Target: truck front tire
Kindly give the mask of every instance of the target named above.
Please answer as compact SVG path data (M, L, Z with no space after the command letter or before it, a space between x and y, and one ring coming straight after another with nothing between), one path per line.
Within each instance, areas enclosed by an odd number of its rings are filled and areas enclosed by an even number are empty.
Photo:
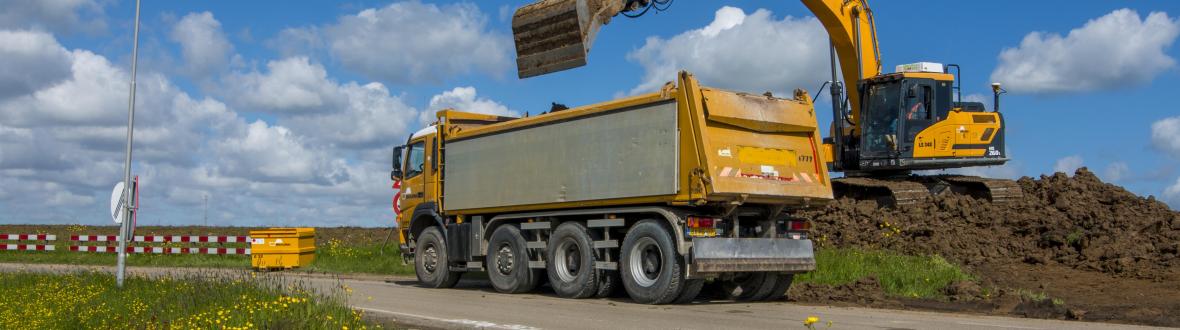
M585 226L578 222L572 221L560 224L553 232L549 238L547 253L547 270L550 285L560 297L579 299L592 297L598 293L599 278L604 274L595 268L596 257L593 246L593 241Z
M518 227L509 223L496 228L490 238L486 255L486 261L488 276L494 288L498 291L504 293L522 293L532 291L537 285L541 277L540 272L529 267L530 260L525 240Z
M449 288L454 287L462 274L450 270L448 261L447 246L438 227L432 226L422 231L419 235L415 252L415 272L418 280L423 286L434 288Z
M679 298L685 284L682 259L677 250L668 229L655 220L643 220L632 227L625 237L621 250L620 275L628 295L636 302L646 304L667 304Z

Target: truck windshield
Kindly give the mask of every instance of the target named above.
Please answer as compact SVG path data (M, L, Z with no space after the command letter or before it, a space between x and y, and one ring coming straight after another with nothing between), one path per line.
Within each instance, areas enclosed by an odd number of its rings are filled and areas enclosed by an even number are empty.
M424 141L420 141L411 145L407 154L405 178L411 178L423 172L425 167L425 154Z
M875 84L869 87L866 108L868 112L863 115L864 132L862 138L866 152L875 154L888 153L896 150L899 110L901 93L899 82Z

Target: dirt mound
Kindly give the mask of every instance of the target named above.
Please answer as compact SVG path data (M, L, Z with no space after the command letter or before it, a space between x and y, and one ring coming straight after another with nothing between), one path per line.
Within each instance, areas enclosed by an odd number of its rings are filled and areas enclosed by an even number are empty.
M1005 204L996 204L956 194L937 196L928 202L896 208L879 208L876 202L840 199L823 209L801 212L801 215L815 220L814 238L823 246L884 248L907 253L940 255L969 266L997 263L1059 264L1082 270L1098 271L1119 277L1162 278L1176 273L1180 263L1180 214L1152 197L1142 198L1115 185L1104 183L1083 167L1072 177L1060 173L1035 179L1026 177L1018 181L1025 194L1024 200Z

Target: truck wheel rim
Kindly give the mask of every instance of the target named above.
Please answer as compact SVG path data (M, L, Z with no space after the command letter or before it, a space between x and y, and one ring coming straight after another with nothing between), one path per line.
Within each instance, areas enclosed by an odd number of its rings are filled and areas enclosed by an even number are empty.
M581 255L577 245L570 239L565 239L560 243L555 252L554 258L555 266L555 270L559 278L563 282L573 282L578 275L581 260L580 259Z
M437 262L438 258L437 253L434 244L429 244L424 251L424 267L427 273L434 273L437 267Z
M649 287L655 284L661 274L663 262L662 257L662 251L658 244L651 237L644 237L639 239L629 253L629 267L631 276L639 286Z
M512 273L514 264L514 255L512 249L506 244L502 244L497 251L496 257L497 269L500 274L509 275Z

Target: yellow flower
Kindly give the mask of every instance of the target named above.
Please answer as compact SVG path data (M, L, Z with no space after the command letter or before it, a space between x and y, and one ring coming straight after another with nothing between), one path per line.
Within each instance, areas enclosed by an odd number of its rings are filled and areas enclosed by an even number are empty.
M808 316L804 321L804 325L806 326L810 326L820 321L819 317L813 316Z

